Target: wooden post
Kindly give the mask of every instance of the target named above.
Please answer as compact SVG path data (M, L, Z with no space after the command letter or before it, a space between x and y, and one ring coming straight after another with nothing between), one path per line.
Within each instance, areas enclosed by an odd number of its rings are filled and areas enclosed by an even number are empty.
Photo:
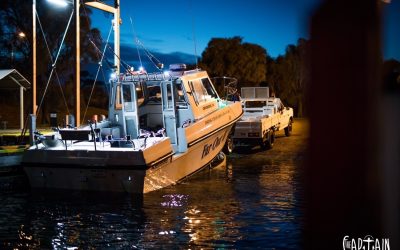
M79 127L80 123L80 21L79 6L80 8L79 0L75 0L75 5L76 11L75 9L76 15L76 80L76 108L76 127Z
M24 89L21 85L20 87L20 128L21 130L24 129Z
M36 99L36 53L36 0L33 0L32 9L32 52L32 61L33 65L32 80L32 115L36 115L37 110Z
M119 77L120 71L120 7L119 9L120 2L119 0L115 0L115 4L114 21L114 49L115 53L114 57L114 61L116 68L116 76Z

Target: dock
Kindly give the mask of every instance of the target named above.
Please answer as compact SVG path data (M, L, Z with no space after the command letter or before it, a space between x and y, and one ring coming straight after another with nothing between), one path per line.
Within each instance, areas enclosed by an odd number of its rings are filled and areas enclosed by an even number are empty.
M25 145L29 143L29 131L26 131L25 135L22 134L22 130L20 129L4 129L0 130L0 146L15 145Z

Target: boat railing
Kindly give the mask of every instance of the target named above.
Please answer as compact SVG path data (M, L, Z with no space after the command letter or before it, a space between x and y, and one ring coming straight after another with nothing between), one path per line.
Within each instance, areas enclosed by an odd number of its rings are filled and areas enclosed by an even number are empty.
M120 81L160 81L169 80L180 77L181 76L199 72L201 70L199 69L193 69L195 70L181 71L174 71L156 72L152 73L142 72L129 72L120 74Z
M154 73L147 73L133 74L129 73L121 74L120 77L120 81L159 81L172 79L170 78L172 77L167 74L160 72L156 72Z
M215 77L211 78L212 81L215 87L223 85L223 99L227 100L228 101L239 101L240 98L237 89L237 80L236 78L223 76L224 77Z

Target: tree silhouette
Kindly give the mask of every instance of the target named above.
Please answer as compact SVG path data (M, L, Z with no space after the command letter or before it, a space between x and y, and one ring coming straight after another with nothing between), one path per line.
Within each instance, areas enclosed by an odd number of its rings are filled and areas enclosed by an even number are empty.
M390 59L388 60L383 62L382 72L383 80L383 88L386 93L392 93L399 92L400 90L400 62L394 59Z
M307 64L308 60L308 41L304 39L299 39L297 45L288 45L286 48L285 55L276 57L276 59L268 58L266 81L273 91L279 97L288 105L293 107L298 117L304 116L305 91L307 83L309 79L309 68Z
M29 80L32 80L32 3L28 1L26 2L7 0L0 1L0 68L15 68ZM51 56L54 59L61 43L63 34L73 7L70 6L64 9L58 9L51 6L45 1L37 1L37 12L39 17L37 21L37 87L38 105L44 92L52 67L52 63ZM48 88L40 114L42 114L42 118L37 120L48 121L48 113L56 111L66 113L68 109L72 110L74 106L74 88L70 88L75 84L73 80L75 75L75 18L73 18L59 57L56 70L58 74L53 76ZM101 42L100 30L91 27L90 17L86 15L91 13L90 9L83 10L84 4L80 8L81 63L97 61L98 55L93 43L99 46ZM51 55L49 55L42 32L40 28L41 23ZM24 39L18 36L18 32L23 32L25 35ZM10 58L10 47L13 51L13 58ZM63 97L60 88L65 92ZM64 97L66 97L67 107L65 104ZM57 75L60 80L60 86L58 82ZM25 102L30 105L30 101Z
M247 43L243 43L243 39L240 37L235 37L231 38L212 38L202 55L201 60L199 64L201 68L207 70L211 76L228 76L238 78L239 87L249 85L251 86L256 85L265 80L266 70L266 59L267 53L265 49L258 45ZM224 86L216 86L220 93Z

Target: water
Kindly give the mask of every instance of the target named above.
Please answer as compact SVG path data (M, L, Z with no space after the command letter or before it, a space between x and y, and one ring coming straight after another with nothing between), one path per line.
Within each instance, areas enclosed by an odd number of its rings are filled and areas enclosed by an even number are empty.
M45 193L32 190L7 192L0 193L0 248L61 249L150 249L156 248L171 249L213 249L217 248L226 249L256 248L269 249L296 249L301 248L303 212L303 189L300 181L301 167L305 137L300 134L294 136L277 138L274 148L268 151L253 150L236 153L229 157L227 166L204 171L190 178L183 183L138 197L122 194L66 192L61 194L53 192Z

